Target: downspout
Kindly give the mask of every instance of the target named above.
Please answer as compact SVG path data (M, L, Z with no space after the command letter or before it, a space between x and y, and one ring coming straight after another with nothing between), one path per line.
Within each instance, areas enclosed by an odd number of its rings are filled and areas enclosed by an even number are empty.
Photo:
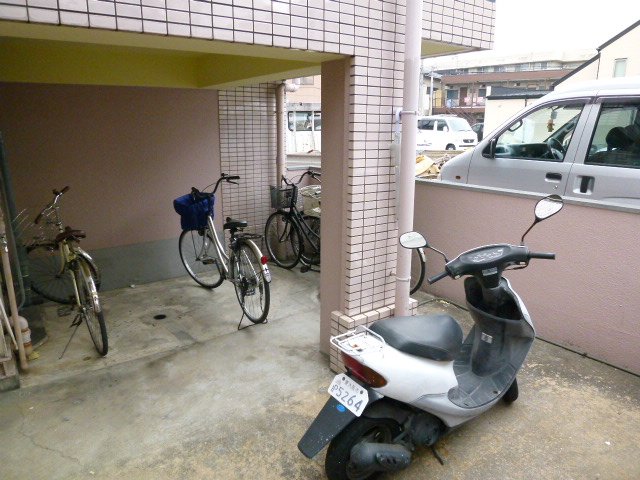
M413 230L415 182L415 165L417 142L417 131L418 85L420 72L421 58L422 16L422 0L408 0L406 6L404 77L403 94L401 155L397 198L398 232L400 234ZM398 245L395 299L395 316L405 316L410 314L409 303L410 278L411 270L411 251Z
M294 84L290 84L283 82L276 87L276 132L277 136L276 167L276 181L275 185L278 186L281 184L281 180L286 168L286 153L285 149L286 141L286 132L285 128L286 122L286 111L285 100L286 96L285 92L297 92L298 86Z

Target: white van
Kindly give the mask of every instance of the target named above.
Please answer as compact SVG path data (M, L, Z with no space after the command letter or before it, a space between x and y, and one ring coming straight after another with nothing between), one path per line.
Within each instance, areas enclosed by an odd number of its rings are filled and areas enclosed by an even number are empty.
M418 117L417 124L418 128L417 141L417 151L430 150L462 150L474 147L477 143L477 136L467 121L463 118L453 115L438 115L436 116L426 116Z
M498 128L485 136L475 149L461 154L444 165L441 171L441 179L446 181L550 194L555 193L568 197L609 202L640 207L640 77L575 84L548 94L510 119Z
M322 121L321 117L320 104L303 103L287 104L287 153L309 153L315 151L321 151L321 131Z

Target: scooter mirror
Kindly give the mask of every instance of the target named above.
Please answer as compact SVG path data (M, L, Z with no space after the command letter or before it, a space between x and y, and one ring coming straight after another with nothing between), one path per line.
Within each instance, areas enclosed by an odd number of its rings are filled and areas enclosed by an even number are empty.
M542 199L536 204L535 211L535 216L538 221L546 219L556 214L562 209L563 205L563 199L558 195L551 195Z
M418 232L413 231L402 234L400 237L400 244L405 248L412 249L425 247L429 246L426 240L423 235Z
M553 216L561 210L563 206L563 199L558 195L554 194L546 197L538 201L534 210L535 216L535 220L522 236L521 241L521 245L524 245L524 238L535 225L541 221Z

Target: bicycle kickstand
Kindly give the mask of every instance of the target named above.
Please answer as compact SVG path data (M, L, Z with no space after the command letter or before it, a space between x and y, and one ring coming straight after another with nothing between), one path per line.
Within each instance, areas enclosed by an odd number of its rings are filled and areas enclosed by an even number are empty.
M245 317L245 314L243 310L243 313L237 328L238 331L257 325L264 324L268 323L268 319L265 318L262 322L257 323L253 323L243 326L241 326L243 321Z
M71 324L70 327L75 327L71 335L60 356L59 359L62 359L66 351L76 332L78 328L82 322L82 317L81 313L78 313Z

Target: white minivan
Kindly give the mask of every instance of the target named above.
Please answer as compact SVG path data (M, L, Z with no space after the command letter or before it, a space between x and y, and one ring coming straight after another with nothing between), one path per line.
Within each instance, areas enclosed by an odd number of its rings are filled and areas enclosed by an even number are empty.
M483 139L473 150L462 153L445 164L441 171L441 179L445 181L541 193L555 193L568 197L609 202L640 207L640 77L575 84L552 92L514 116Z
M477 143L477 135L465 119L454 115L418 116L417 124L418 128L417 141L417 151L430 150L462 150L474 147Z

